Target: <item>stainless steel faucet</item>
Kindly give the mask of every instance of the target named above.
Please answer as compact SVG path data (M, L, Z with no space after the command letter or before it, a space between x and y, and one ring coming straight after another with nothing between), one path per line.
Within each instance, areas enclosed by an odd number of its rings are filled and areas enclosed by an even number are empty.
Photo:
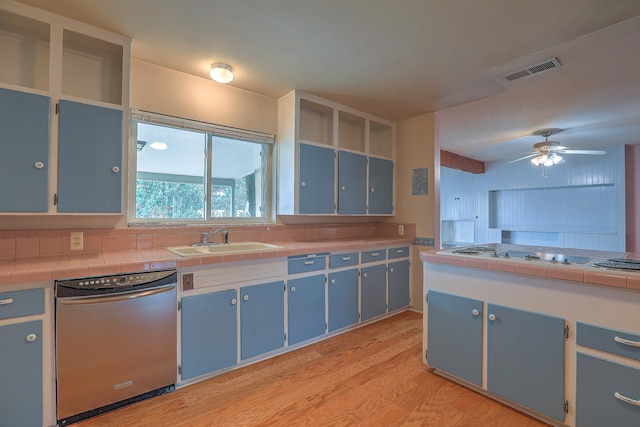
M202 240L200 244L205 245L209 244L209 240L215 236L218 232L224 232L224 244L228 244L229 242L229 234L226 228L222 227L214 229L212 231L208 232L202 233Z

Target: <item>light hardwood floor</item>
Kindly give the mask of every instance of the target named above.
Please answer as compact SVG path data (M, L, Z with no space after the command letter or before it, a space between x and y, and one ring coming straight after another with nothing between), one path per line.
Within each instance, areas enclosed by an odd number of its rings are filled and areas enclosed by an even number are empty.
M422 362L422 315L412 312L404 312L389 318L268 360L227 373L178 390L77 424L82 427L136 426L170 427L245 426L476 426L532 427L547 425L432 373Z

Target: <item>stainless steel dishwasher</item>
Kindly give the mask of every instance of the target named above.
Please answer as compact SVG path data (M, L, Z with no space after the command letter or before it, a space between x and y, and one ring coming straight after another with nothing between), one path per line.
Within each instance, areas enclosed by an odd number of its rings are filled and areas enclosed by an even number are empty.
M57 417L59 426L64 426L145 398L165 393L174 389L177 376L177 304L176 293L177 273L173 270L56 281L55 285L56 307L56 357Z

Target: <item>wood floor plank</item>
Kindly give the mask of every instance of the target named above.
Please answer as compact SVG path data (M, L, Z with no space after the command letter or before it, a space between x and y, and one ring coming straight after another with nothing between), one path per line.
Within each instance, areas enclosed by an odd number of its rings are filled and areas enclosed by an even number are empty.
M146 401L79 423L78 427L194 427L245 426L454 426L539 427L545 424L439 376L422 363L422 314L407 311L382 320L276 357L234 370Z

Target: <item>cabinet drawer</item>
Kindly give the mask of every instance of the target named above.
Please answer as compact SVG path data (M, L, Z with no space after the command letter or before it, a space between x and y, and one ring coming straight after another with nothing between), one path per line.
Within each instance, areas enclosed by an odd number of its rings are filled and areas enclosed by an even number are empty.
M301 257L290 258L288 261L288 274L295 274L321 270L325 269L326 265L326 256L305 256Z
M388 252L388 259L404 258L409 256L409 247L407 246L408 247L393 248L389 249Z
M374 262L377 261L386 260L386 249L378 249L380 250L375 250L362 252L362 263Z
M334 255L330 256L330 262L329 264L330 268L336 268L357 265L359 261L359 253L348 253L346 254L342 254Z
M17 291L0 293L0 319L5 319L24 316L40 314L44 313L44 289L32 289L30 290Z
M576 426L581 427L624 426L640 426L640 408L633 401L640 401L640 370L634 368L587 355L578 352L577 357L576 411ZM632 401L625 401L626 397Z
M577 344L583 346L588 347L637 360L640 360L640 335L627 333L620 331L587 324L578 322L577 325Z

